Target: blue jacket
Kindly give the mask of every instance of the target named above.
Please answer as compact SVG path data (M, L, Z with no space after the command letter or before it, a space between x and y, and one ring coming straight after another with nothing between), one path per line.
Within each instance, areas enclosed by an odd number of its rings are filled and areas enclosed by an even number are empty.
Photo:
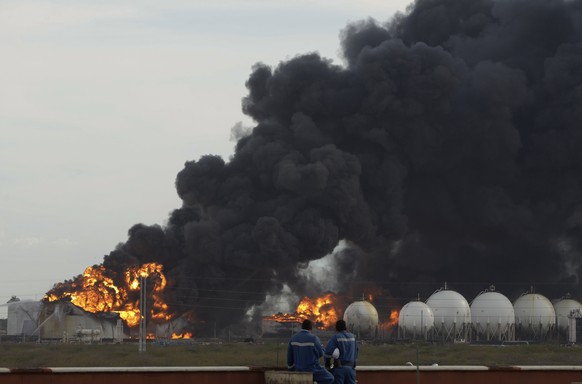
M312 372L323 369L318 360L323 356L323 346L319 338L307 330L302 330L291 337L288 346L287 361L288 369L294 371L310 371Z
M340 354L339 361L343 364L349 364L355 368L358 355L358 348L355 335L346 331L342 331L335 334L329 341L325 349L325 361L327 366L333 352L338 347Z

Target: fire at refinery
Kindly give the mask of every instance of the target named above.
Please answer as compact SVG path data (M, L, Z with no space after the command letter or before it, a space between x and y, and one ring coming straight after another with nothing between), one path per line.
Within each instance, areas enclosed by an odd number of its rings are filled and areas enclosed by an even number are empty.
M338 300L336 295L332 293L328 293L322 296L314 298L304 297L301 299L294 313L278 313L262 318L265 320L269 320L281 323L300 323L306 319L312 320L317 328L322 329L332 329L339 318L340 311L338 307Z
M322 296L313 298L305 297L301 299L294 312L290 313L279 313L263 317L263 335L284 335L299 329L299 323L306 319L314 321L317 329L321 331L334 331L335 323L338 319L344 319L348 324L348 330L353 331L363 338L393 337L398 324L399 311L395 309L379 314L371 300L357 300L346 306L351 300L332 293L328 293ZM372 299L374 295L364 293L363 297ZM382 297L379 289L376 297ZM392 301L385 298L381 301Z
M178 334L176 333L172 333L171 338L172 339L176 340L177 339L191 339L193 335L192 334L191 332L184 332L186 333L181 334L183 333Z
M399 311L397 310L392 310L389 317L388 322L387 320L384 324L383 322L383 326L387 328L391 328L397 326L398 324Z
M379 327L380 338L387 338L394 337L396 333L398 328L399 314L399 310L394 309L390 311L389 317L385 320L380 322Z
M163 272L163 265L155 263L147 263L140 266L127 268L122 277L110 275L111 271L106 269L101 265L86 268L83 274L72 281L56 284L54 288L45 295L44 302L54 302L62 300L67 300L78 307L88 312L95 313L103 313L112 312L117 313L127 326L134 327L138 325L141 314L139 308L139 293L141 286L141 281L145 281L150 292L148 296L151 303L149 312L145 317L158 322L170 321L174 315L169 312L168 306L164 301L164 292L167 282Z
M66 301L88 312L96 314L116 313L124 322L130 328L138 326L141 315L139 297L141 286L145 281L148 301L148 311L145 315L148 322L152 321L159 324L167 323L176 317L176 313L171 311L168 304L165 300L165 290L168 284L164 271L163 265L158 263L145 263L138 266L126 266L121 273L116 273L102 265L87 267L83 274L70 281L56 284L46 295L43 301L50 303ZM313 321L317 329L324 330L333 330L336 321L342 317L345 305L336 294L329 292L320 296L312 297L304 296L299 302L293 313L277 313L262 319L279 323L301 323L305 318ZM390 319L381 324L381 328L390 328L397 323L398 312L393 310ZM171 339L188 339L192 337L192 332L171 332ZM363 295L371 301L375 295L379 297L380 291L376 290L374 294L370 293ZM185 318L192 320L194 316L191 310ZM148 334L148 338L155 339L155 334Z
M297 307L296 312L302 317L313 320L317 327L324 329L328 329L334 325L338 318L338 310L336 306L337 298L334 294L328 293L323 296L312 299L306 296L302 299Z
M514 295L534 281L547 285L550 295L581 294L582 208L580 109L581 43L579 2L569 1L416 1L406 11L385 24L370 20L349 25L341 34L342 66L316 53L296 55L274 67L257 63L249 76L242 109L254 125L239 135L233 155L226 160L214 154L185 162L174 181L181 204L171 212L164 226L136 224L128 230L128 239L108 254L100 266L88 268L82 276L58 285L47 294L47 301L67 300L92 312L118 313L131 326L142 314L152 321L168 322L192 312L209 335L242 323L251 309L264 306L267 297L285 294L285 286L297 297L315 297L330 290L342 297L353 297L359 284L374 282L397 298L430 295L436 283L448 279L463 282L461 295L473 295L483 281L503 281L498 287ZM314 318L326 327L340 314L327 304L307 302L318 309L300 308L292 316ZM137 276L147 275L149 314L138 313ZM352 314L364 313L371 320L361 332L379 326L372 310L363 305ZM387 317L390 305L377 305Z

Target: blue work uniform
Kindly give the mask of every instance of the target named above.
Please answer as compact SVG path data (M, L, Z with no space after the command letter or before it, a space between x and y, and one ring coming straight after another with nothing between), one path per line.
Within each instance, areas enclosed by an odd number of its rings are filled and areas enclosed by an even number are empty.
M303 330L293 335L288 345L287 362L289 371L294 371L313 372L313 380L319 383L332 383L334 379L333 375L320 365L319 360L324 354L323 346L319 338L307 330Z
M355 369L358 356L358 348L355 335L346 331L341 331L332 336L326 347L324 352L325 364L328 366L334 350L338 348L340 353L338 361L340 362L334 365L332 372L335 379L334 384L356 384L356 373Z

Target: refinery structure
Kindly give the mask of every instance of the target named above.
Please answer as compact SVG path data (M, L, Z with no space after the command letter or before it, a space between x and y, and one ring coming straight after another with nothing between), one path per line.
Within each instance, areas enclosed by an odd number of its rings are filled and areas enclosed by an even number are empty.
M378 340L388 342L400 342L417 341L451 343L463 342L500 344L510 342L541 342L556 341L570 343L581 342L582 335L577 335L582 320L582 303L568 295L552 301L531 289L512 301L492 286L481 292L470 302L458 292L447 287L446 283L423 302L420 298L411 301L383 316L379 314L372 298L353 301L342 308L341 300L334 293L327 293L317 298L302 297L294 313L279 313L260 317L253 328L247 324L244 333L250 337L276 338L287 337L300 329L300 323L308 318L316 322L315 332L324 334L333 332L335 321L343 317L349 330L362 340ZM84 309L69 299L52 301L46 299L42 301L13 301L3 305L7 308L7 320L3 338L21 341L54 341L94 343L109 342L117 343L138 338L136 323L130 319L140 317L139 313L128 318L126 314L115 311ZM204 335L195 335L193 315L152 319L155 309L151 309L146 337L151 340L195 339Z

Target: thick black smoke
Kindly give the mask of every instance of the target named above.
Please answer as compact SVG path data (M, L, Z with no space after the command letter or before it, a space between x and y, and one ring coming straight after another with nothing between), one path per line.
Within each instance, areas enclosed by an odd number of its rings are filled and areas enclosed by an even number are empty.
M174 211L165 227L137 225L130 230L130 240L106 257L104 264L113 268L129 255L141 262L162 261L171 281L170 291L175 308L194 309L201 320L222 325L238 322L249 307L262 303L266 293L277 293L285 283L301 295L309 286L299 271L310 261L331 253L340 240L345 240L353 250L333 259L345 293L362 294L351 289L361 284L375 284L401 300L429 294L445 282L471 299L491 283L510 297L532 286L549 297L580 293L582 235L582 0L419 0L384 25L371 19L348 26L340 36L345 65L336 65L314 53L296 57L273 68L257 63L247 82L248 94L243 101L243 111L257 123L250 134L239 139L233 157L227 161L213 155L187 162L175 181L183 207Z

